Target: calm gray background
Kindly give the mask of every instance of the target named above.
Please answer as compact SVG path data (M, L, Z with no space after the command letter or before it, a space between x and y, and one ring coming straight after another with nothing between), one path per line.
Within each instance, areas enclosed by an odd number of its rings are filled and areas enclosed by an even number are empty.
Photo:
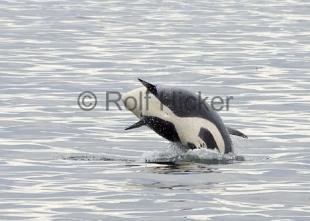
M308 0L264 1L247 0L217 1L180 0L162 1L66 0L60 1L0 0L0 9L0 220L191 220L270 220L285 221L310 219L310 68L310 4ZM177 167L143 163L149 151L165 151L170 148L168 143L146 128L124 133L125 127L137 120L129 111L105 111L105 90L127 91L138 86L137 77L141 77L154 83L180 87L195 91L203 91L206 95L234 96L230 111L220 113L226 123L240 129L249 136L249 140L233 139L236 151L240 155L245 157L245 161L228 164L206 164L197 153L198 161L182 162ZM90 90L97 94L99 104L95 110L88 112L80 110L76 103L79 92Z

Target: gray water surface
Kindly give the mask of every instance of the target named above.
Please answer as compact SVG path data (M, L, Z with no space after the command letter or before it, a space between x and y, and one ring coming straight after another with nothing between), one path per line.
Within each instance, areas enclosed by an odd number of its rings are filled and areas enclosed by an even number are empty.
M0 220L196 220L273 220L282 221L310 219L310 4L307 0L229 1L162 1L66 0L60 1L0 0ZM248 140L233 138L236 153L246 159L226 164L213 164L194 160L173 165L149 164L144 162L146 158L154 155L154 151L165 153L170 148L167 142L146 128L125 132L124 128L136 121L135 116L124 110L105 111L105 92L109 90L124 92L139 86L138 77L159 84L184 88L193 91L200 91L209 96L235 96L228 111L219 112L226 124L242 131L249 136ZM93 91L98 96L98 106L89 112L80 109L77 104L78 94L87 90Z

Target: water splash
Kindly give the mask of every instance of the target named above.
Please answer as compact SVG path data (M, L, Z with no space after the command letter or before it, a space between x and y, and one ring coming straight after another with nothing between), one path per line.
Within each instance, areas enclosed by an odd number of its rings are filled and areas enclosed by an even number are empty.
M223 164L232 163L236 161L243 161L245 160L243 156L239 156L232 153L227 154L223 154L219 153L215 150L205 149L201 149L187 150L183 147L177 144L170 144L167 150L159 152L159 151L146 152L142 157L146 163L157 163L166 164L186 162L200 163L209 164Z

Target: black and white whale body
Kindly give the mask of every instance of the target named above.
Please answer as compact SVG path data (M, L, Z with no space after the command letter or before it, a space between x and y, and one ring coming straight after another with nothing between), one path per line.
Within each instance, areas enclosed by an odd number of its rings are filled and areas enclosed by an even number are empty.
M156 86L140 79L139 80L144 86L123 94L122 99L126 108L134 113L140 120L126 129L127 130L137 128L146 125L161 136L170 141L180 143L184 146L191 149L200 148L216 149L221 153L228 153L233 152L232 142L229 134L247 138L247 136L236 130L225 126L221 118L207 103L202 101L198 96L186 90L181 89Z

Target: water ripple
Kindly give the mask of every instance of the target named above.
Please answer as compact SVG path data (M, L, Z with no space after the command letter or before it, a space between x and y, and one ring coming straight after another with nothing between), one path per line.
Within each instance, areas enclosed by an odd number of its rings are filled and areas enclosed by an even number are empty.
M172 220L304 220L310 219L309 139L310 99L309 54L310 49L309 2L296 0L242 1L149 1L141 0L129 1L113 0L103 1L91 0L73 1L4 0L0 5L0 123L0 148L0 220L117 220L122 219L155 220L159 217ZM246 160L228 159L215 153L196 152L182 153L183 158L174 164L144 163L145 159L165 159L181 155L169 155L169 144L147 128L125 133L124 128L135 120L128 111L105 111L105 90L126 91L139 85L136 77L143 77L155 83L187 88L193 91L201 91L208 96L235 96L230 109L220 113L226 123L242 131L250 137L248 141L233 138L236 155ZM76 104L77 95L86 89L95 92L99 100L97 108L89 112L81 111Z

